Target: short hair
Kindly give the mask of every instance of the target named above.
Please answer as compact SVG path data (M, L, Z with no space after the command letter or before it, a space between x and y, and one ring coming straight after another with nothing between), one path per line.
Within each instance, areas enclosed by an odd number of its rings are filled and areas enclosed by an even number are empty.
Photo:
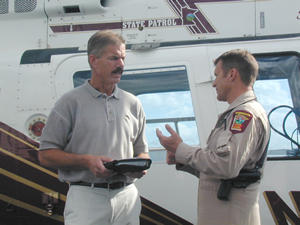
M87 47L87 51L88 55L96 55L97 57L101 57L102 54L105 49L108 45L116 45L125 44L125 41L122 36L109 30L102 30L104 31L99 31L94 34L89 38Z
M224 53L217 58L214 62L215 66L220 60L222 63L222 67L225 73L227 73L230 69L235 68L239 71L242 82L247 86L253 86L254 83L257 78L258 74L258 68L259 68L258 64L256 60L252 54L246 50L239 49L235 49Z

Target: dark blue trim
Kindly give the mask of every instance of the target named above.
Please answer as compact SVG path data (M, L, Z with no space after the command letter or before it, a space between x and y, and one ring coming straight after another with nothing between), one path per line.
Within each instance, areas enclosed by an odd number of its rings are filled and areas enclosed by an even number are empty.
M74 53L87 52L85 51L79 51L78 47L74 47L70 48L63 48L43 49L38 49L26 50L23 54L21 58L20 64L30 64L45 63L49 63L52 55L69 54Z

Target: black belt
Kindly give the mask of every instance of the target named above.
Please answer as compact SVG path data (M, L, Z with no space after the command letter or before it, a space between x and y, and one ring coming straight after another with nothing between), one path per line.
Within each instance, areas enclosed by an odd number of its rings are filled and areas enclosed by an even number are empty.
M99 188L114 189L119 189L131 184L131 183L120 182L106 183L93 183L83 182L79 181L81 182L70 182L70 185L75 185L86 186Z

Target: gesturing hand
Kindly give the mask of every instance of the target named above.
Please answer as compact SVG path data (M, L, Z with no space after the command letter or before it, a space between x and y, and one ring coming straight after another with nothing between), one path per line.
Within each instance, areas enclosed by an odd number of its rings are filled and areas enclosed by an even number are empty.
M160 142L162 146L164 146L168 152L169 151L175 153L178 146L182 141L181 137L167 124L168 125L165 125L167 131L172 135L168 137L163 135L161 131L157 128L156 130L156 134L159 139Z

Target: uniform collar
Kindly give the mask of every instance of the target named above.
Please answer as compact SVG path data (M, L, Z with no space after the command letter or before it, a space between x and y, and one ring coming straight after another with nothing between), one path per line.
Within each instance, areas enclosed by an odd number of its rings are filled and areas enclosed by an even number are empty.
M101 96L107 96L106 94L99 91L92 86L91 85L89 82L91 80L87 80L85 83L85 86L88 91L93 97L98 98ZM118 87L116 86L118 85L116 85L114 90L111 96L109 97L115 97L113 98L119 99L120 97L120 91Z
M250 90L241 95L232 102L229 106L228 110L230 110L239 106L249 101L256 100L256 97L253 91L254 90Z
M219 119L223 114L223 116L234 109L235 108L247 102L254 100L256 100L256 97L253 91L254 90L250 90L246 92L241 95L232 102L227 109L227 110L219 115Z

